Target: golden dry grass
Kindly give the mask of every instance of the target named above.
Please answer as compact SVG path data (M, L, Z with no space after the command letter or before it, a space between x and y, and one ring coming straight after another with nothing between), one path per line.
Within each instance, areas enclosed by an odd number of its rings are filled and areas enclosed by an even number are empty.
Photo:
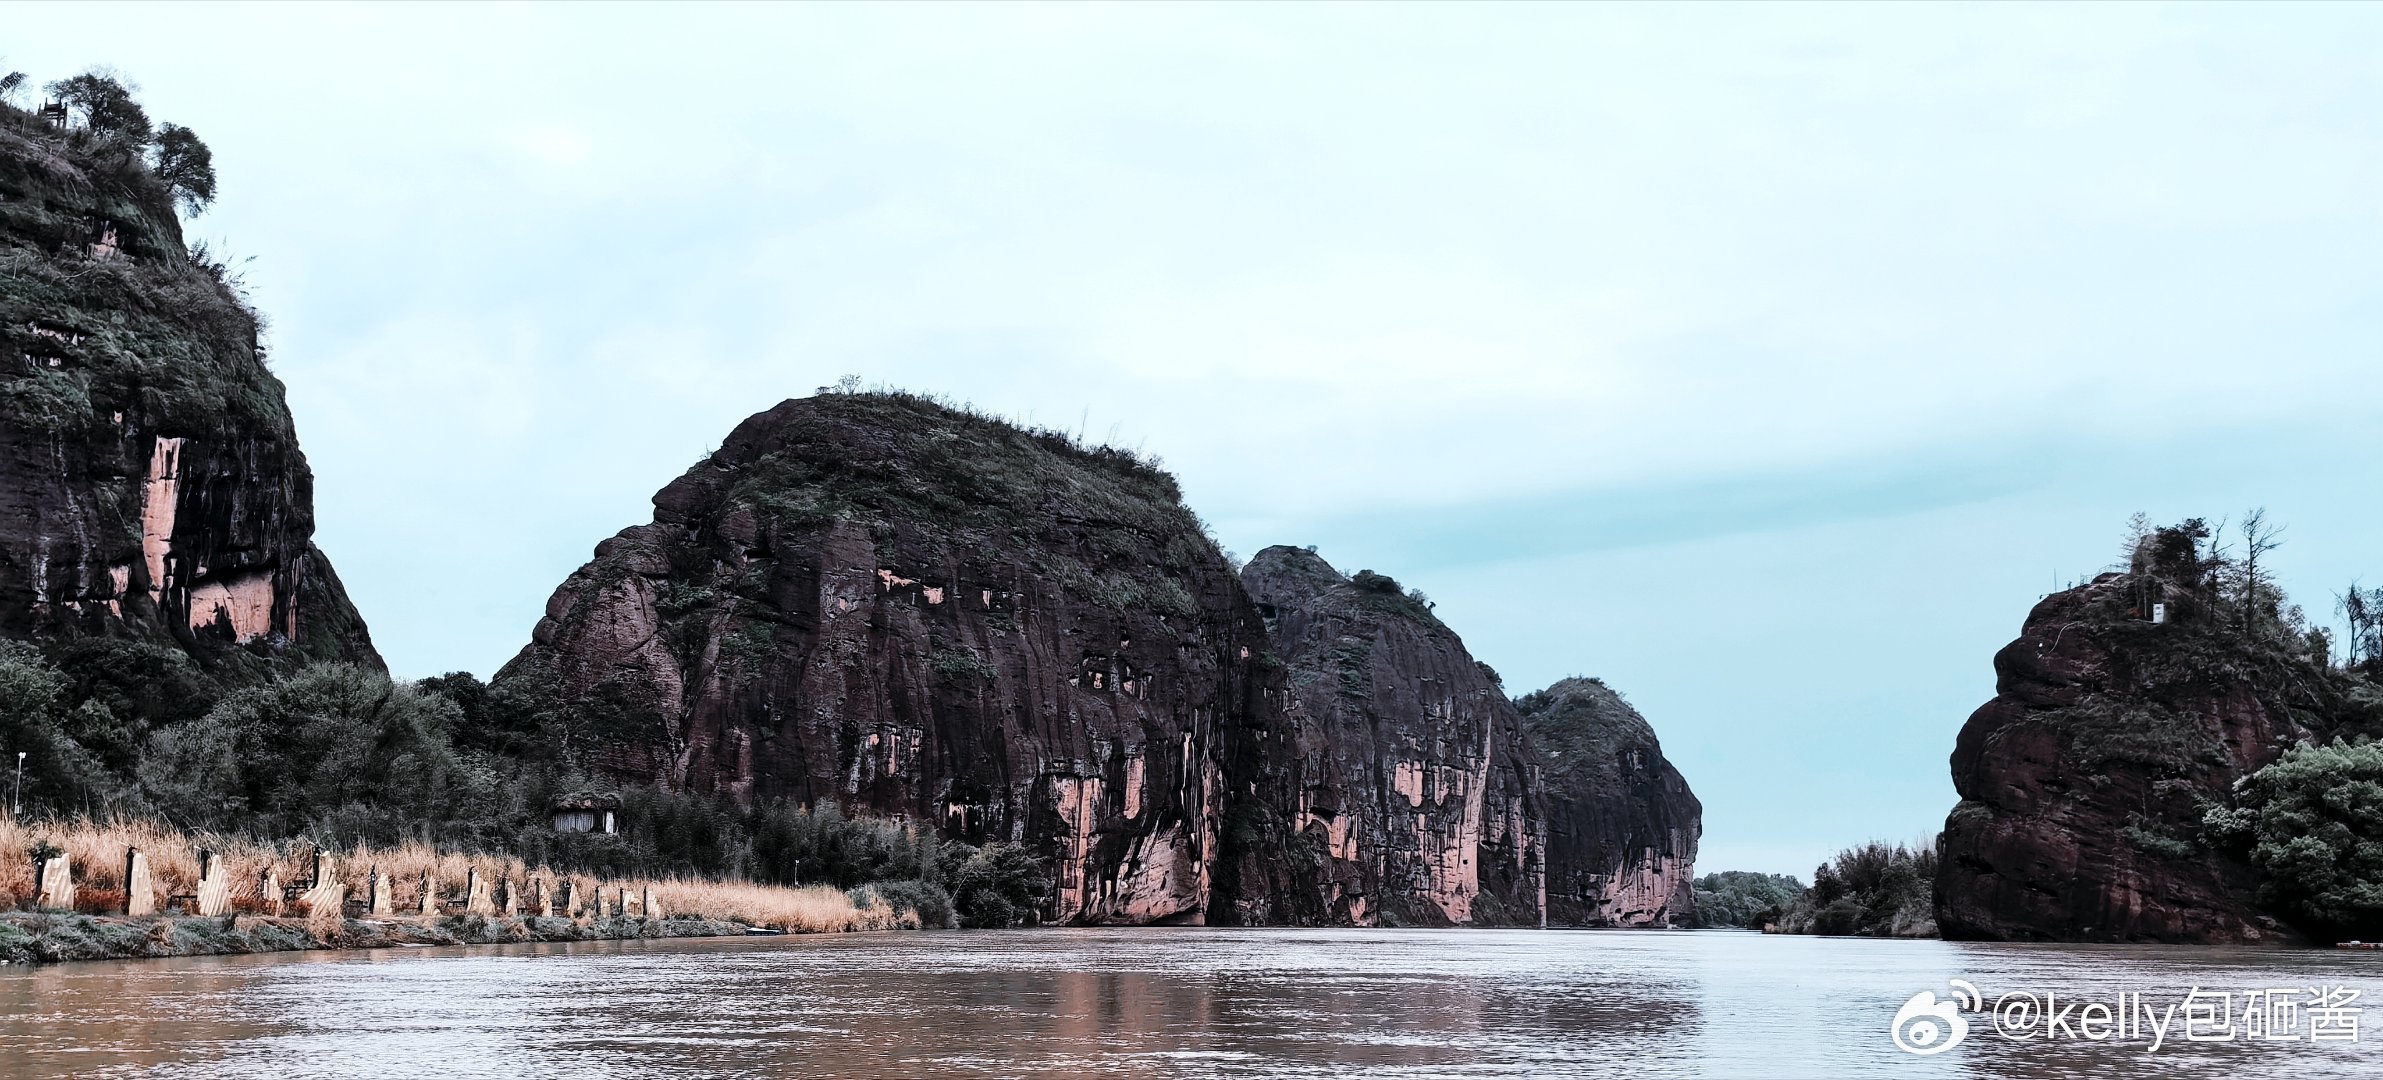
M709 918L744 921L754 925L795 932L824 932L917 927L915 915L899 916L880 899L867 909L856 908L845 891L823 886L792 888L736 882L693 881L674 878L654 884L655 902L665 913L698 915Z
M827 932L915 927L915 916L899 915L881 902L865 909L856 907L844 892L830 887L791 887L672 878L664 880L612 879L529 866L518 858L444 851L417 841L381 848L362 845L331 853L331 873L349 886L349 897L362 901L373 868L390 876L395 914L418 912L423 875L427 872L446 912L460 912L470 872L475 868L492 883L503 880L516 890L525 915L533 878L558 898L563 881L573 882L581 916L587 914L600 887L608 913L618 889L627 888L632 915L648 886L665 915L690 915L794 932ZM225 861L234 900L260 901L261 874L271 868L284 886L307 882L314 876L314 846L305 839L276 845L246 839L186 832L146 819L73 820L18 822L0 812L0 910L30 906L34 873L27 852L37 844L46 843L67 852L78 891L121 891L126 848L135 846L148 855L161 912L171 897L194 895L198 886L198 848L208 848Z

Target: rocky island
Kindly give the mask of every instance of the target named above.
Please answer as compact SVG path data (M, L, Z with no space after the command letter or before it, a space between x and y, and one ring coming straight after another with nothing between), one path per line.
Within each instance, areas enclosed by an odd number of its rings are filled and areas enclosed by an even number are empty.
M2199 520L2140 533L2127 568L2047 597L2030 612L2019 637L1994 656L1998 694L1968 718L1951 758L1960 801L1947 818L1937 881L1937 920L1944 937L1965 940L2164 942L2290 942L2308 934L2260 896L2271 876L2210 832L2210 813L2230 806L2241 784L2294 747L2383 733L2383 697L2364 673L2330 664L2326 637L2309 629L2251 563L2228 558L2211 543L2211 528Z

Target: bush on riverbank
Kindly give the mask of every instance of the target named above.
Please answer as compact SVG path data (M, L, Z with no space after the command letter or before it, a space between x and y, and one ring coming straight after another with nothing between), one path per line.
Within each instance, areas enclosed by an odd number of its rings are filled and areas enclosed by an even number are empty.
M105 822L170 819L212 836L239 881L279 859L284 881L307 877L316 848L365 865L376 861L406 888L425 870L455 888L467 857L517 876L531 865L595 879L750 881L763 886L825 886L840 891L886 881L928 883L937 891L889 886L887 900L926 905L925 922L999 926L1032 921L1048 900L1049 879L1022 851L1009 853L992 887L965 887L960 877L979 851L905 822L844 815L832 801L803 806L780 799L746 804L724 795L623 784L619 834L556 832L546 809L558 794L601 787L589 747L570 738L570 725L534 694L490 688L465 672L407 683L353 664L320 664L210 700L195 689L178 714L122 729L67 720L112 713L77 697L85 681L33 646L0 642L0 736L35 749L25 799L35 818L94 807ZM86 822L73 830L77 871L94 890L108 888L127 844L152 852L153 867L180 890L197 875L189 844L129 825ZM0 896L30 893L30 869L0 859ZM938 919L943 901L966 893L951 917Z
M1725 871L1705 874L1692 882L1696 902L1694 927L1759 929L1778 920L1807 887L1793 876L1745 871Z
M1920 938L1938 936L1933 910L1933 886L1936 876L1937 852L1933 841L1908 846L1875 841L1842 852L1816 869L1812 886L1791 902L1775 923L1778 932L1799 934Z

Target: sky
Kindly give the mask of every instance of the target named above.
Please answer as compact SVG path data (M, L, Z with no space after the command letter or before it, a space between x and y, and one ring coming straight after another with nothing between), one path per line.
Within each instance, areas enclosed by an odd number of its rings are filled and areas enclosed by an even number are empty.
M1955 801L1946 760L1963 719L1994 692L1991 659L2041 596L2114 562L2129 515L2235 517L2257 505L2290 527L2273 559L2291 593L2321 620L2349 580L2382 581L2383 341L2382 8L2371 6L1124 5L156 7L0 4L0 64L44 81L104 63L136 81L153 116L192 127L214 147L222 197L189 231L244 262L317 482L318 532L395 673L492 672L525 642L552 588L744 417L852 374L1162 456L1227 549L1309 543L1346 572L1370 567L1421 589L1515 694L1575 673L1603 677L1644 711L1706 808L1699 868L1808 873L1841 846L1932 836Z

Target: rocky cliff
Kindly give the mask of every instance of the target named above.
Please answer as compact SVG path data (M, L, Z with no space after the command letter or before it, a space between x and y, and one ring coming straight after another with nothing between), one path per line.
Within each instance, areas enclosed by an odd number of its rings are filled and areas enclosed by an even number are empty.
M1544 761L1542 774L1548 811L1547 906L1550 923L1586 926L1664 926L1687 921L1694 911L1693 867L1701 831L1701 805L1678 770L1664 758L1653 729L1638 711L1600 680L1574 677L1522 697L1516 704L1529 736Z
M654 521L618 533L554 593L531 643L496 679L561 701L575 738L615 775L752 799L835 800L850 810L907 819L970 842L1022 841L1051 862L1057 887L1052 918L1077 922L1312 921L1315 912L1242 886L1287 842L1279 814L1257 794L1282 753L1279 670L1268 665L1264 627L1233 573L1164 472L1131 458L900 394L829 394L785 403L743 422L716 452L656 495Z
M574 757L622 779L752 800L832 801L853 812L907 820L962 842L1021 842L1051 866L1057 890L1045 917L1074 922L1541 924L1545 871L1572 866L1561 923L1655 925L1682 907L1698 811L1640 720L1552 708L1598 748L1548 796L1522 715L1426 606L1376 574L1345 578L1310 552L1274 547L1237 576L1165 473L1132 457L899 393L821 393L748 418L714 454L656 494L654 520L614 535L554 593L530 643L494 680L508 695L550 703Z
M169 195L134 157L56 135L12 109L0 130L0 634L53 641L129 639L179 647L216 674L254 673L279 659L348 659L379 665L367 633L327 560L312 543L312 481L278 382L263 365L256 319L215 267L187 252Z
M2145 541L2131 569L2045 598L2030 612L2018 637L1994 657L1998 693L1966 721L1950 761L1961 801L1946 821L1936 899L1939 928L1950 939L2189 942L2287 941L2295 935L2254 905L2254 869L2206 845L2200 831L2205 810L2225 803L2236 780L2270 762L2297 740L2330 738L2359 722L2348 685L2306 638L2279 621L2263 597L2250 612L2224 596L2233 586L2215 580L2190 531L2177 528Z
M1306 849L1296 865L1310 875L1285 889L1321 889L1319 901L1335 920L1359 924L1541 924L1546 853L1545 807L1535 782L1539 768L1516 711L1491 674L1468 654L1458 636L1391 579L1367 571L1349 579L1311 551L1278 545L1258 553L1241 575L1287 668L1288 771L1273 778Z

